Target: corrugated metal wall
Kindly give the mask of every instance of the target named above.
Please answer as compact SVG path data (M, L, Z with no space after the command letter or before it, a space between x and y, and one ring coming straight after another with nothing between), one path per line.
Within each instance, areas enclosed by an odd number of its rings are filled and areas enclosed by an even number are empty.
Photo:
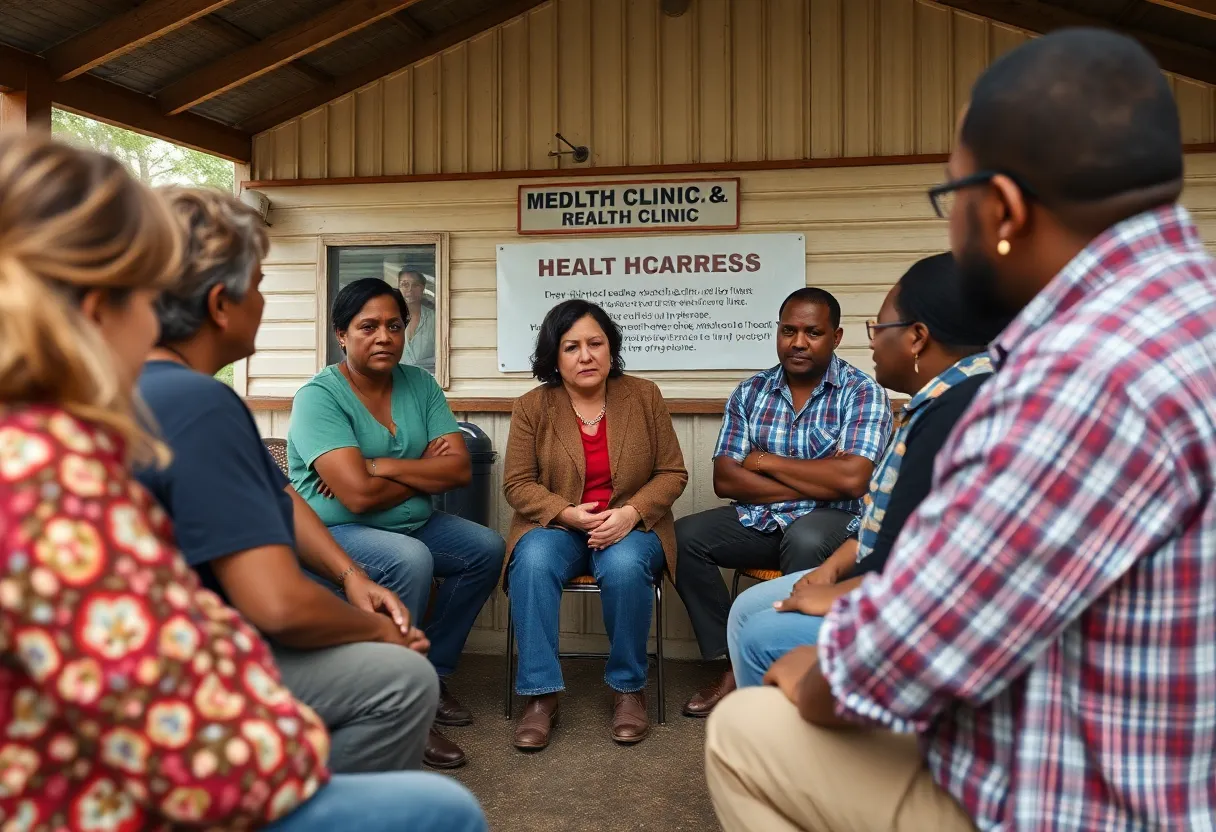
M259 351L248 363L246 395L289 396L318 369L317 316L326 314L317 304L319 238L323 234L447 231L450 235L450 396L495 397L520 395L534 384L525 373L498 373L495 244L519 239L515 233L517 180L291 187L265 190L274 205L271 219L272 248L264 268L265 318L258 339ZM806 235L808 283L829 289L840 299L844 315L843 358L867 370L871 367L863 320L876 314L886 290L912 261L946 247L946 223L934 215L924 192L943 177L940 165L900 165L894 166L747 172L740 174L741 232L797 232ZM1188 156L1189 178L1185 201L1197 211L1207 240L1216 240L1216 188L1212 187L1216 153ZM670 397L725 397L740 377L739 372L649 372Z
M975 77L992 59L1026 40L1022 31L918 0L698 0L681 18L662 15L658 0L554 0L521 17L261 135L254 142L253 180L550 169L560 165L547 155L558 131L576 143L590 145L595 166L642 165L936 153L948 151L957 114ZM1211 86L1174 78L1187 143L1216 141L1216 106Z

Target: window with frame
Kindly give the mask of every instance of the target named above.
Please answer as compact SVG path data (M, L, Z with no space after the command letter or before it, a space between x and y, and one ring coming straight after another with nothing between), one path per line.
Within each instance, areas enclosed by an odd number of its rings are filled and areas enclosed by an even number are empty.
M401 363L417 366L430 372L445 389L448 385L447 348L447 325L446 234L385 236L355 235L326 236L322 239L324 272L322 276L327 303L324 316L318 315L319 324L324 317L325 364L339 363L344 356L329 320L333 305L339 291L354 281L370 277L380 279L400 290L406 301L409 317L404 334L405 342Z

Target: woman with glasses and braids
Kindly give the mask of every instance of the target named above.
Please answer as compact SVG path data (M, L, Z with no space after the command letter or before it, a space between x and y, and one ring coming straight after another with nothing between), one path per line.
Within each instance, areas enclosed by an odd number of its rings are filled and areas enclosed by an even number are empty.
M883 387L911 397L896 418L893 434L885 453L874 470L858 537L847 541L821 566L761 584L741 594L733 605L728 622L728 644L739 687L754 686L783 675L779 660L796 646L815 644L820 624L834 600L859 584L866 573L881 571L902 526L930 490L934 457L978 390L993 372L985 347L1003 330L1009 320L982 316L965 305L959 277L952 255L944 253L917 261L887 295L876 320L867 322L876 378Z

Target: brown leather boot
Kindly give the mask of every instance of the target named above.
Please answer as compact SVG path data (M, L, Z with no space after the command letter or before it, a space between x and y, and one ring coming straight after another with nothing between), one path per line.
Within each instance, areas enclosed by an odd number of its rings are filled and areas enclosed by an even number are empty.
M625 693L615 692L614 697L614 709L612 727L612 738L619 743L630 744L640 742L648 735L650 728L645 691Z
M448 769L460 767L467 762L467 757L460 747L437 730L433 725L429 733L425 747L423 761L425 765L438 769Z
M440 699L435 720L437 724L447 726L464 726L471 725L473 721L471 714L466 707L459 702L450 692L445 683L441 681L440 688Z
M538 750L546 748L549 744L552 730L558 719L558 695L555 693L531 697L527 703L517 725L514 736L514 745L521 750Z
M683 713L687 716L698 718L708 717L714 708L723 697L736 689L735 677L732 669L728 669L720 678L695 694L684 706Z

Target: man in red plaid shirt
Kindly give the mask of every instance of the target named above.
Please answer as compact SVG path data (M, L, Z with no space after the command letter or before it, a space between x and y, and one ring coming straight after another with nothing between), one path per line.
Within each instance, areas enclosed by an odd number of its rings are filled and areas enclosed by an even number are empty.
M769 688L752 688L729 696L710 719L706 765L712 796L725 829L786 830L1210 830L1216 828L1216 294L1216 268L1185 209L1176 204L1183 183L1179 117L1167 82L1146 50L1119 34L1075 28L1034 40L997 61L976 83L944 184L930 191L934 207L949 220L951 243L976 305L1021 312L991 348L997 374L979 393L936 460L933 492L903 530L883 573L834 605L814 646L798 647L772 667Z

